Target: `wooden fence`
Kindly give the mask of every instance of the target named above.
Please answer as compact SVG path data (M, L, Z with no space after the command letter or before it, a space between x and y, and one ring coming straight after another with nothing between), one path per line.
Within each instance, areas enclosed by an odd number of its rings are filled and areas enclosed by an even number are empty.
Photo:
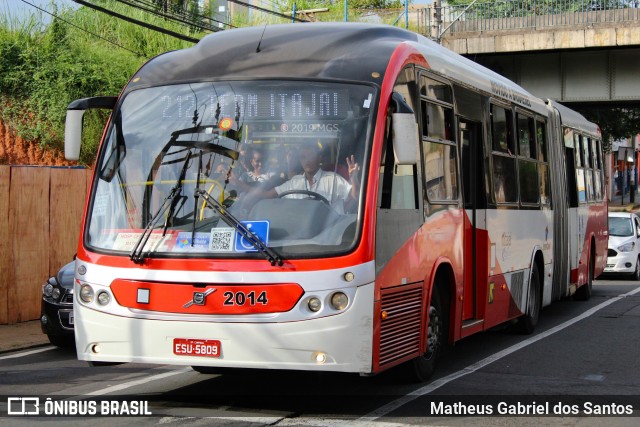
M77 248L83 210L92 171L88 169L71 168L16 166L0 166L0 325L39 319L40 313L41 287L45 280L56 273L61 266L72 260Z

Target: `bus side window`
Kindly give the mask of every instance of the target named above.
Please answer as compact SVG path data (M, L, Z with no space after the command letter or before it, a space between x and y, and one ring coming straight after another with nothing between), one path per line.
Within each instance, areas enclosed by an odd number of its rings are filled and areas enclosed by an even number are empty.
M517 203L518 199L518 192L517 185L514 142L513 141L513 127L512 112L501 107L491 105L491 124L493 153L492 158L494 194L496 203Z

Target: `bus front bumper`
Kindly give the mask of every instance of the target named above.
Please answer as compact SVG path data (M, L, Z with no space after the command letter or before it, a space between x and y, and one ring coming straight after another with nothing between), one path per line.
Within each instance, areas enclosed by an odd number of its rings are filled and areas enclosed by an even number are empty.
M373 283L358 288L352 306L340 314L300 321L276 323L261 322L243 323L145 319L117 316L85 307L79 304L75 305L76 331L76 344L78 359L95 362L126 362L240 368L277 369L370 373L372 369L374 287ZM208 356L176 355L174 345L176 339L212 340L220 342L220 351L218 357Z

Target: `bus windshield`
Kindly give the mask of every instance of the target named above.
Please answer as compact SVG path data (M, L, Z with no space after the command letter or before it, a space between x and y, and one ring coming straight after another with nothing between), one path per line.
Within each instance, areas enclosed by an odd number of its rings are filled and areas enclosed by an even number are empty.
M139 89L129 93L115 112L101 153L87 227L86 243L95 249L126 254L139 260L148 257L241 257L277 254L285 259L344 253L354 246L358 233L357 225L361 206L363 168L375 91L371 86L307 81L243 81L181 84Z

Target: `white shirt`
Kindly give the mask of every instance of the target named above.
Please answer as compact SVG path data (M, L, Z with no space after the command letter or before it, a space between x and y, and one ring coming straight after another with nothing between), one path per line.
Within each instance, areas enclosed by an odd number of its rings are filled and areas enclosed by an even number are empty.
M320 194L330 201L332 207L340 214L344 214L344 203L349 197L352 186L349 182L340 175L320 169L313 177L311 186L304 174L294 176L288 181L279 186L275 187L275 191L279 195L284 192L294 190L308 190ZM303 194L293 194L285 197L301 199L309 197Z

